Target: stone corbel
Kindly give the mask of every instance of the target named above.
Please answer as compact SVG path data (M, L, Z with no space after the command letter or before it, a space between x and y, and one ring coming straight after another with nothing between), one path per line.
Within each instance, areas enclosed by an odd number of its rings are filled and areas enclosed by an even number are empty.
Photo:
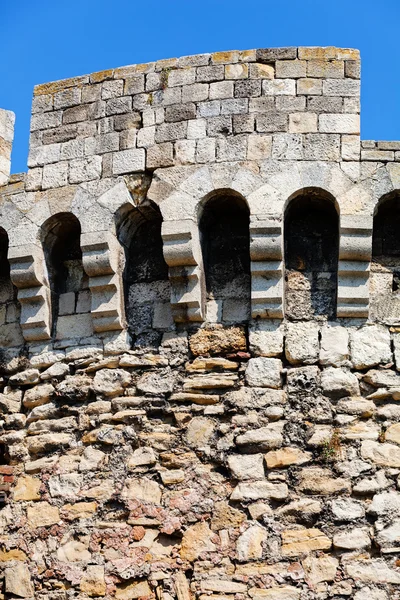
M274 220L251 221L250 229L251 285L251 296L252 318L259 317L265 319L275 319L283 317L283 273L282 250L282 237L281 224Z
M81 233L81 243L83 266L89 278L89 286L91 294L91 310L94 331L99 332L119 330L123 329L125 324L124 316L123 287L121 273L121 248L115 235L109 231Z
M369 304L369 276L372 241L372 217L343 215L341 219L338 277L337 317L368 318Z
M10 247L8 252L11 280L18 290L18 300L21 306L21 327L25 341L34 341L51 339L51 320L50 293L45 274L45 261L42 248L34 244L29 244L24 246Z
M171 288L171 305L173 317L176 322L200 322L204 320L205 291L204 276L202 265L201 251L197 223L191 220L182 220L180 221L164 221L162 225L163 250L165 260L169 268L169 277Z

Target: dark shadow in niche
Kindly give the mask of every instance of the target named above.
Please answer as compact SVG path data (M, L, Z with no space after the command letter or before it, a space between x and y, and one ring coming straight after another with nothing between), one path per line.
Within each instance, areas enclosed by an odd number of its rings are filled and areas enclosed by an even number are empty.
M125 265L123 273L125 309L129 332L132 337L135 346L153 348L159 346L163 331L170 329L173 324L170 305L170 287L168 275L168 267L164 258L161 232L162 218L159 207L151 202L135 208L130 205L121 208L117 215L117 236L124 249L125 257Z
M383 197L379 204L373 221L372 254L370 281L370 289L371 301L370 308L371 318L381 320L392 324L400 320L400 242L399 236L400 228L400 192L396 191Z
M228 190L222 190L207 200L203 206L199 222L200 236L206 284L207 298L207 320L221 321L228 323L235 323L247 321L250 316L250 301L251 291L250 262L249 209L244 199L238 194Z
M18 323L20 318L20 307L17 301L17 289L12 283L10 275L10 265L8 259L8 251L9 243L8 236L5 230L0 227L0 325L15 323ZM3 345L3 340L0 339L0 345Z
M83 268L81 247L80 243L81 227L78 219L72 213L60 213L48 219L42 227L42 240L51 294L52 318L52 335L56 334L58 317L90 312L90 294L88 286L89 279Z
M337 299L337 279L339 244L339 218L335 202L332 196L323 190L308 188L299 193L290 201L285 214L284 233L285 268L285 317L291 320L308 320L318 317L330 319L334 319L336 315Z

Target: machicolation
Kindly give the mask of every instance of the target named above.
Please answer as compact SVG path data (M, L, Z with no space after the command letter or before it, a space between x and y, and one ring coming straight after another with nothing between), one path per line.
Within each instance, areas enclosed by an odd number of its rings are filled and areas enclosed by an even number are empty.
M130 66L36 86L33 94L28 173L9 175L14 116L9 110L0 113L0 599L85 600L92 598L124 600L400 600L400 142L360 141L360 54L353 49L300 47L221 52Z

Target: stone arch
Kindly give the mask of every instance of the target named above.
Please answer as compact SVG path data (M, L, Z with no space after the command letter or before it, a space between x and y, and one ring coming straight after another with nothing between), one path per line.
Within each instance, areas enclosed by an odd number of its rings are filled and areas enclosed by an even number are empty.
M155 203L150 201L135 208L132 204L126 204L119 209L116 215L117 229L117 237L124 250L123 286L124 292L125 312L129 331L136 346L159 346L162 332L170 328L173 323L170 306L170 286L168 276L168 266L164 259L162 238L161 233L162 221L161 211Z
M331 319L336 316L339 248L339 219L337 203L331 194L320 188L304 188L292 196L287 202L284 217L285 294L285 316L291 320L308 320L320 317Z
M44 253L51 299L52 333L56 338L83 337L91 335L92 331L90 316L91 305L89 287L89 279L83 267L81 244L81 228L79 220L71 212L62 212L54 215L45 221L41 228L40 235Z
M207 320L230 323L247 321L250 316L250 299L251 293L250 258L249 209L247 202L238 192L227 189L221 189L205 197L200 206L198 218L207 300Z
M375 208L373 222L371 271L370 276L370 289L371 303L370 312L372 320L378 320L393 324L400 322L400 243L399 239L400 221L400 190L395 190L381 197Z

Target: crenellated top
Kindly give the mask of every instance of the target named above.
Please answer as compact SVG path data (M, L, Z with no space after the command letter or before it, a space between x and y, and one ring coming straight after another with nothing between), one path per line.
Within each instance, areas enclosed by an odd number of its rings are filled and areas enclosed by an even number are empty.
M37 86L34 92L28 174L8 178L13 122L12 113L0 111L0 183L0 224L13 284L18 290L18 300L10 293L5 302L19 308L1 324L4 346L18 346L25 341L76 339L114 335L128 330L133 339L150 343L158 332L197 323L249 323L253 319L371 318L393 324L400 322L396 307L396 260L374 261L370 278L374 216L383 198L395 203L400 185L399 142L361 142L359 136L359 51L333 48L274 48L198 55L121 68ZM330 235L329 260L321 253L320 270L300 253L316 242L306 225L314 220L320 239ZM384 312L380 298L369 313L369 294L377 294L383 281L391 309ZM290 230L294 251L286 244ZM291 294L302 288L302 297Z

